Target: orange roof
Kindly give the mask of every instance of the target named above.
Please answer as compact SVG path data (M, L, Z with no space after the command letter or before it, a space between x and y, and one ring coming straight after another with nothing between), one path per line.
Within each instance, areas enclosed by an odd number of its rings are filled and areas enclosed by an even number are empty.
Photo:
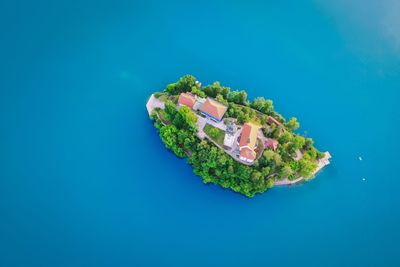
M194 104L195 104L196 100L195 96L189 93L181 93L178 100L178 104L188 106L189 108L193 108Z
M210 98L207 98L201 109L201 111L210 115L219 120L221 120L227 110L227 106L224 105Z
M278 146L278 144L279 144L277 140L269 138L267 138L265 142L265 146L268 148L270 148L274 150L276 150Z
M259 127L251 123L245 123L243 126L239 144L240 147L248 146L250 149L254 149L256 146L257 138Z
M240 150L240 156L252 161L255 160L256 156L256 152L253 150L246 147L245 147Z
M271 116L268 117L268 122L271 124L275 124L276 126L280 126L281 124L281 123Z

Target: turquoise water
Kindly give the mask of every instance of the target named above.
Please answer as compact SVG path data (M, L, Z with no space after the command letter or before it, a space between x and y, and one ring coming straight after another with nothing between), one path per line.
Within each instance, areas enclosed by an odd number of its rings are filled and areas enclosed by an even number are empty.
M0 1L0 266L399 266L400 178L397 169L399 142L400 30L399 17L400 5L390 0L368 3L360 0L292 1L279 4L272 1L202 1L197 2L159 1L17 1ZM273 99L277 110L286 117L297 116L302 125L300 132L307 131L321 150L329 150L333 156L333 163L308 184L287 188L276 188L251 200L213 185L205 186L186 163L165 149L149 120L144 106L149 95L187 73L194 74L204 84L217 80L234 88L248 90L250 97L263 96Z

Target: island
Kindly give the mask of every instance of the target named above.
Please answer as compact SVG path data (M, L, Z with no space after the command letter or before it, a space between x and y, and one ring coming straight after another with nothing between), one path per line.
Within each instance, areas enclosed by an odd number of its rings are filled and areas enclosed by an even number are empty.
M204 183L213 183L250 197L258 193L262 193L276 185L290 185L307 181L315 176L317 172L330 163L331 156L328 151L323 153L315 148L313 139L294 132L301 126L295 117L287 120L280 114L275 111L272 100L258 97L252 101L248 101L246 91L231 90L217 82L204 86L192 75L185 75L175 83L167 85L164 91L153 93L145 106L165 146L180 158L187 158L193 169L195 174L202 177Z

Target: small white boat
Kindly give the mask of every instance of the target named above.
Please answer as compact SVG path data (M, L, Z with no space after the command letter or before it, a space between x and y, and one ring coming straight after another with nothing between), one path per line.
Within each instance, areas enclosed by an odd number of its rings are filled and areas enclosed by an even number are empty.
M360 155L358 158L361 162L363 159Z

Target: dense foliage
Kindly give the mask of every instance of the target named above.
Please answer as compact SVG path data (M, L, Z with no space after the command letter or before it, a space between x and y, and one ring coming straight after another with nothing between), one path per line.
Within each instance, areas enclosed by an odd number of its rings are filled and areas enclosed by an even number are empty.
M317 166L316 161L324 156L313 145L313 140L292 132L298 129L300 125L296 118L292 118L286 122L279 113L275 112L272 100L265 99L260 97L251 102L247 100L247 93L243 91L231 91L229 87L223 87L218 82L202 87L196 82L196 78L187 74L176 83L168 85L164 92L171 98L175 99L182 92L191 92L201 97L209 96L229 106L226 117L236 118L239 124L250 121L260 124L266 137L273 138L280 142L277 151L265 150L257 161L251 166L244 165L236 161L229 155L209 141L201 140L197 137L197 117L192 110L185 106L177 108L174 102L166 99L164 111L156 108L151 116L155 121L155 125L159 130L160 136L166 147L172 150L178 157L189 157L189 163L193 166L195 174L200 175L205 183L214 183L251 197L255 194L263 192L272 187L276 179L287 178L291 180L301 177L307 179L311 178ZM223 138L223 132L208 125L205 130L206 134L215 141ZM283 124L277 125L269 123L270 116ZM297 159L299 152L302 156Z

